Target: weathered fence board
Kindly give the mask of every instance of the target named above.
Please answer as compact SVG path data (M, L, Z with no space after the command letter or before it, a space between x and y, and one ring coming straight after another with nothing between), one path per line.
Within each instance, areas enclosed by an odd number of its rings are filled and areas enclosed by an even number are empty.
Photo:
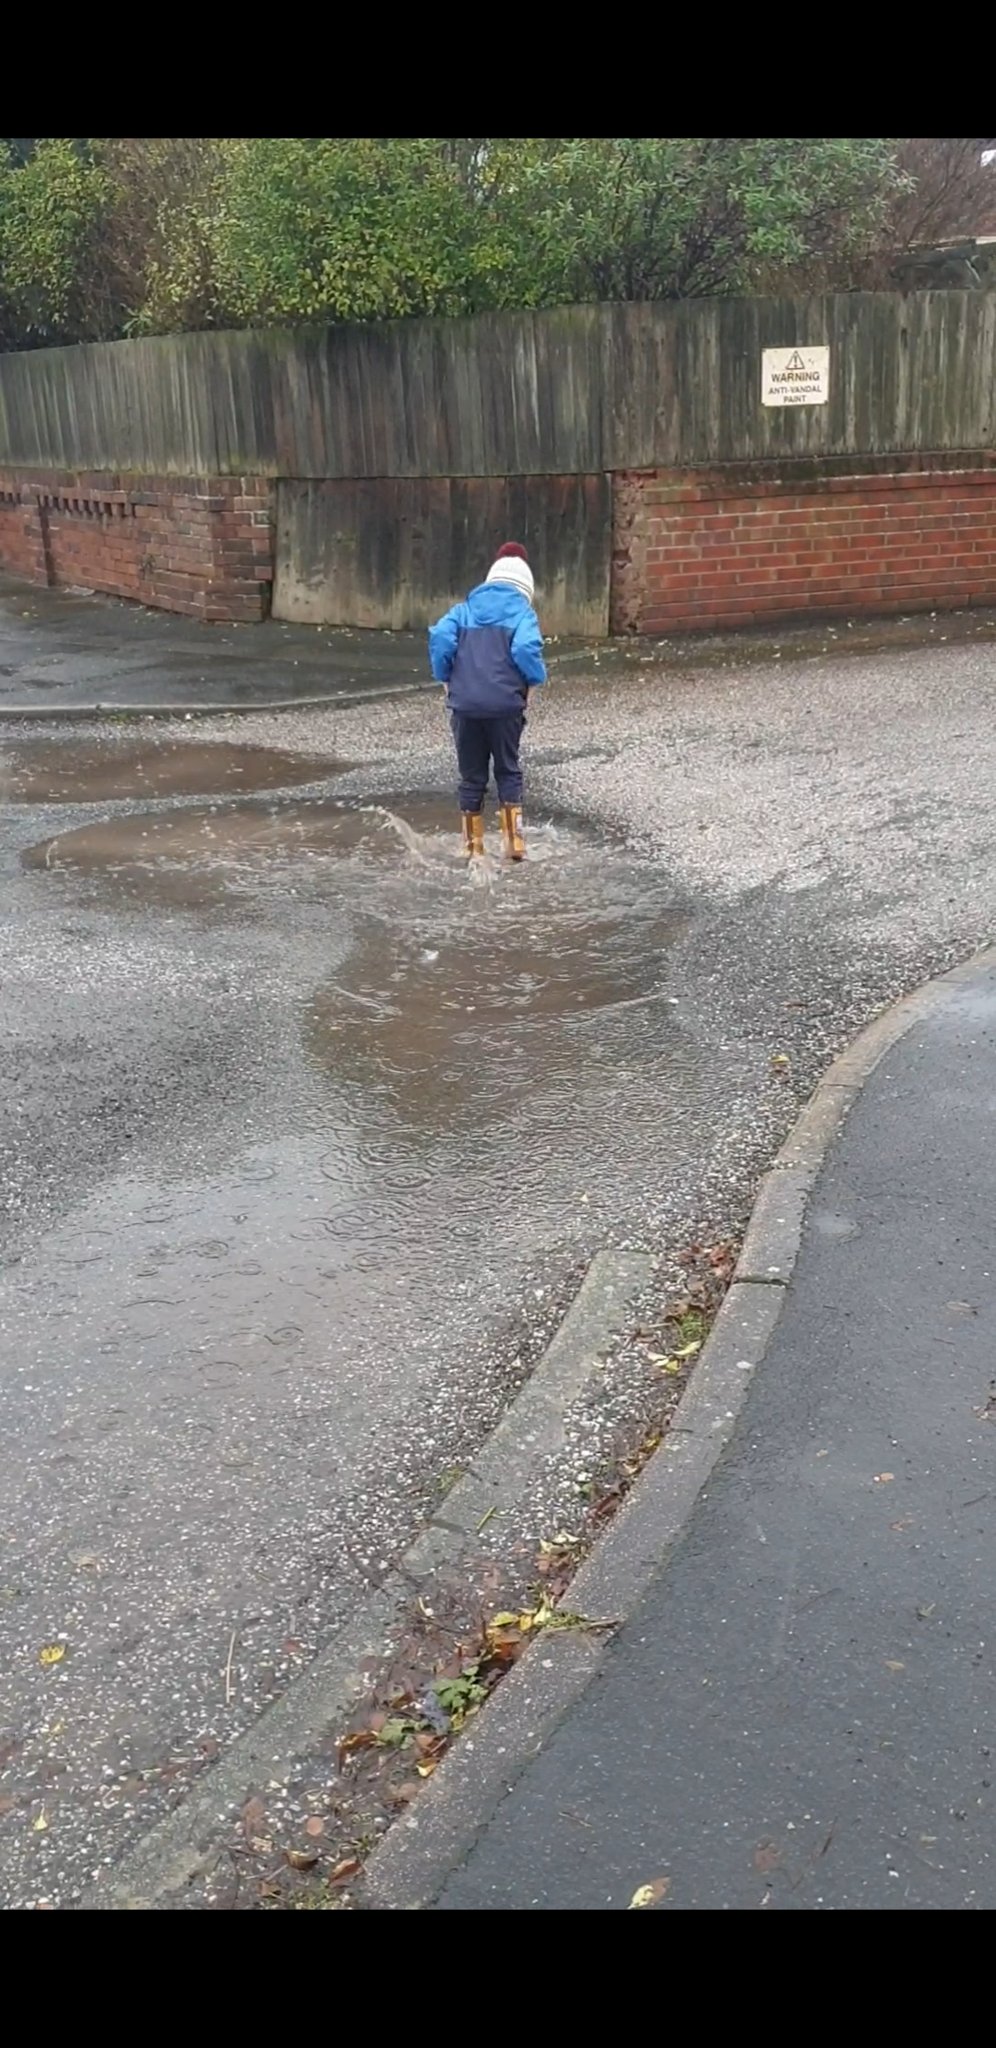
M503 539L523 539L537 580L537 607L546 633L602 637L608 630L612 506L608 477L586 476L329 481L293 480L278 483L276 570L273 605L274 616L303 623L387 627L397 630L427 625L482 578Z
M947 292L595 307L295 333L269 332L164 337L0 357L0 464L10 467L191 475L239 474L351 478L593 474L612 469L682 466L769 458L991 448L996 436L996 292ZM760 405L762 348L820 343L831 346L830 399L826 406L775 410Z

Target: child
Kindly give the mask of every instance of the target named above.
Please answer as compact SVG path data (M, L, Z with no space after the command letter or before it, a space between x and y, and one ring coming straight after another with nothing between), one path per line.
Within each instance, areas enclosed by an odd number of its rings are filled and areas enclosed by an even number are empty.
M459 799L463 820L465 850L470 857L484 855L483 807L492 763L498 792L503 845L511 860L524 858L521 805L523 780L519 754L530 688L546 682L541 629L533 606L534 582L524 547L514 542L502 546L484 581L428 631L432 677L445 684L460 777Z

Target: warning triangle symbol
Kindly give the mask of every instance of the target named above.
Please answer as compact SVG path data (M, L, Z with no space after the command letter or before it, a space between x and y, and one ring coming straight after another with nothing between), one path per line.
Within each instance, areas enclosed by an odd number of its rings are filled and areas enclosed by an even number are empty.
M798 350L795 350L789 359L785 369L788 371L805 371L806 366L802 357Z

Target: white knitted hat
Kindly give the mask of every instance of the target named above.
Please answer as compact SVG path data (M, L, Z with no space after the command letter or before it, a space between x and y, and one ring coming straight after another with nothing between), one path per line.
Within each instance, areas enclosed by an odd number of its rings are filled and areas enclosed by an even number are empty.
M534 580L532 572L527 561L515 556L498 557L492 565L485 580L488 584L495 583L509 584L519 590L532 604L534 596Z

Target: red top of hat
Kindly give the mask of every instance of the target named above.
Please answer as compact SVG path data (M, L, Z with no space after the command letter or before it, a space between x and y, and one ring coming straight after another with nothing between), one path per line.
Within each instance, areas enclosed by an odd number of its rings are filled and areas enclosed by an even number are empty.
M526 550L521 544L514 542L509 542L502 545L497 552L496 560L507 558L516 558L528 563L528 558Z

